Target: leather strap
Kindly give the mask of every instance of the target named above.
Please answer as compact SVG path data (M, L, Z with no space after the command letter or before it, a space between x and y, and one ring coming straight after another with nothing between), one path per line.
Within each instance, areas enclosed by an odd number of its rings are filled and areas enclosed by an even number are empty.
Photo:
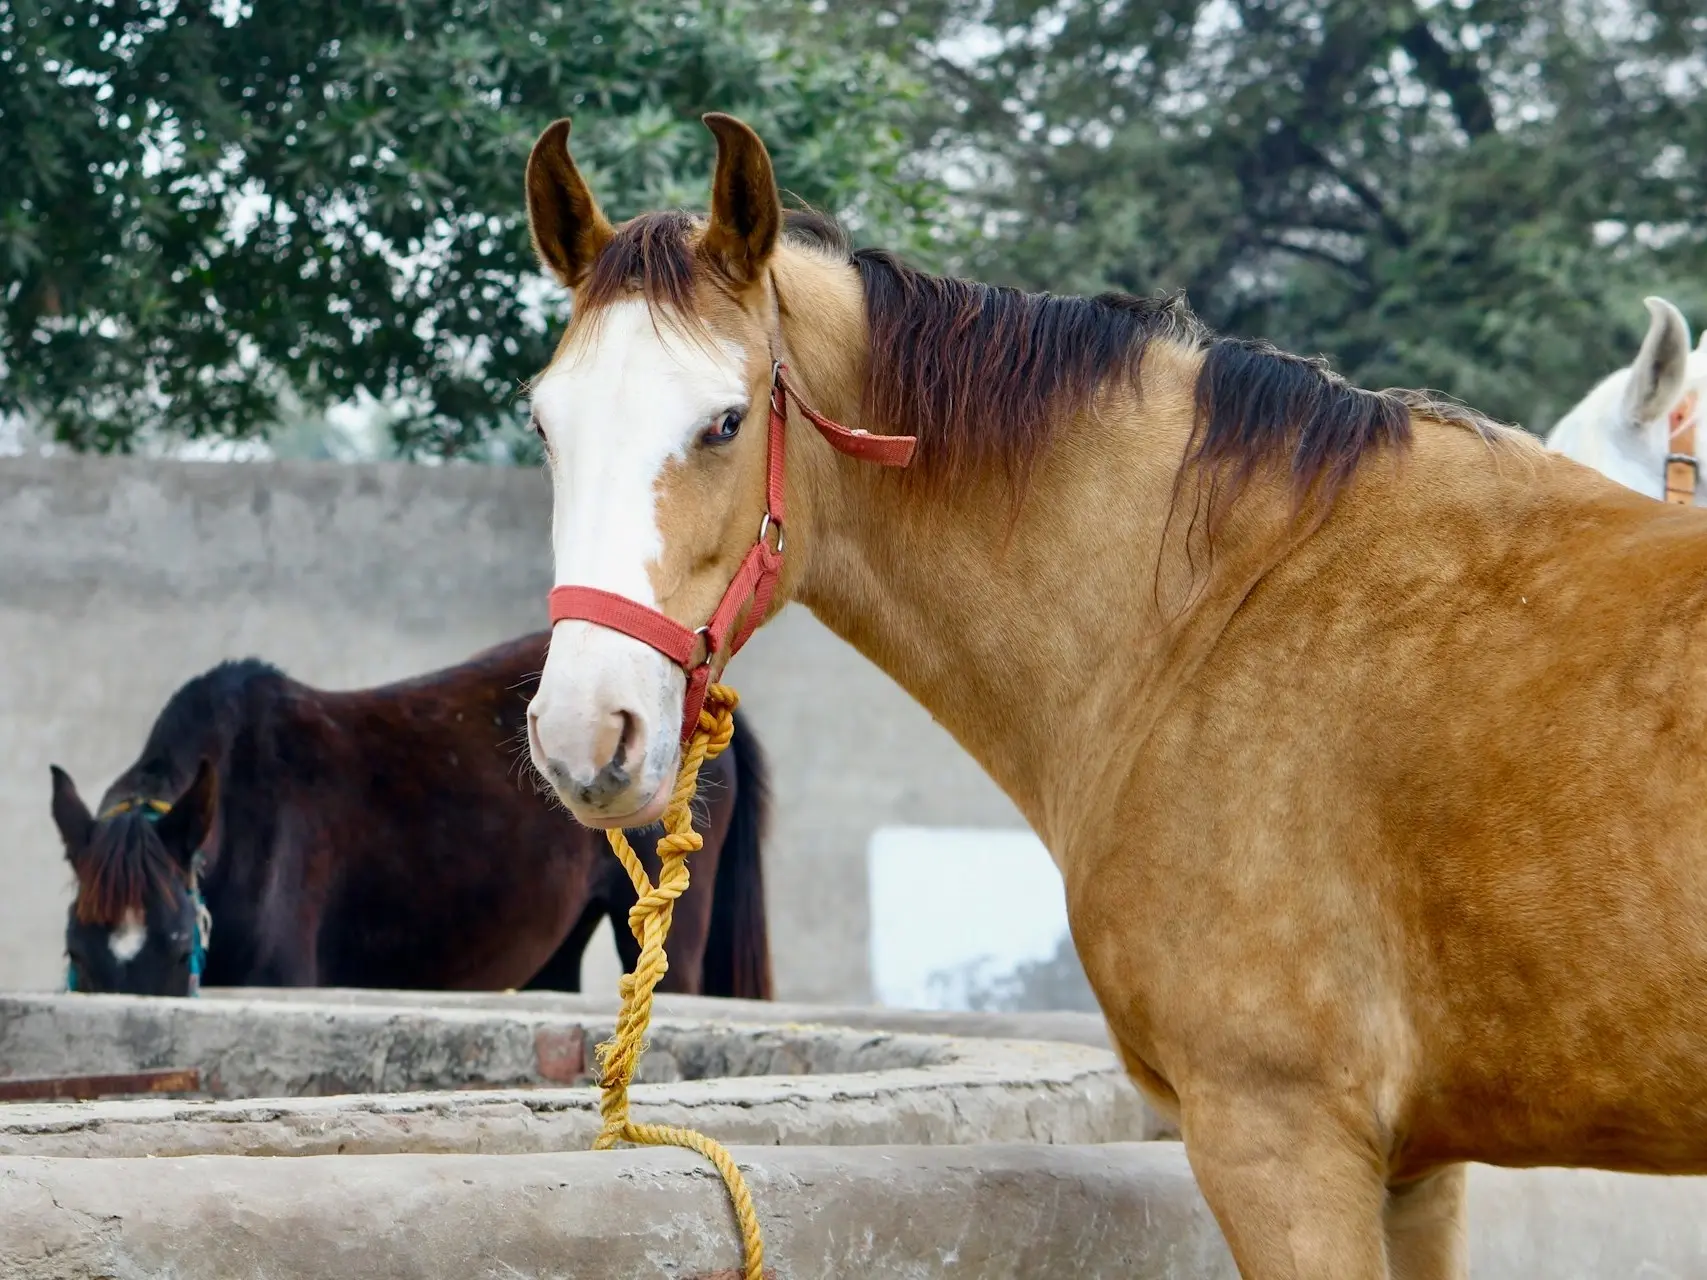
M684 668L690 665L698 647L698 633L665 616L622 595L590 587L566 585L555 587L549 593L548 604L552 624L569 619L587 620L619 631L643 642Z
M551 625L568 620L586 621L610 628L650 646L681 668L688 677L680 739L687 742L696 727L716 660L729 660L742 648L769 611L783 565L785 506L785 458L787 411L790 398L831 446L846 456L883 466L906 467L917 449L915 436L879 436L842 426L811 408L787 380L785 364L774 363L767 436L767 507L754 545L749 549L707 624L695 631L659 611L612 592L570 584L552 588L548 600Z
M1699 392L1693 389L1670 413L1669 449L1665 462L1665 501L1672 504L1693 505L1699 480L1700 463L1696 453L1696 435Z
M882 466L905 468L912 460L916 447L916 437L899 435L891 436L873 435L861 429L849 429L821 415L807 404L786 380L787 366L779 363L776 368L776 384L792 397L804 416L816 426L820 433L833 448L845 455Z

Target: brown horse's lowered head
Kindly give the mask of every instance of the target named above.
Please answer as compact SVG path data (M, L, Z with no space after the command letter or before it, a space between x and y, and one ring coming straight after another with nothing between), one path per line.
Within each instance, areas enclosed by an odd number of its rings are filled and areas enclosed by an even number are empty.
M710 215L648 214L615 228L605 218L568 152L569 121L556 121L538 139L527 166L527 197L533 242L544 266L574 293L574 316L550 364L533 383L533 423L545 446L554 489L553 543L556 585L598 588L660 611L692 628L707 621L759 532L765 513L765 432L777 339L777 300L769 269L782 229L782 212L769 156L753 130L727 115L705 116L719 144ZM645 825L661 814L677 765L685 679L682 669L638 639L586 621L563 621L553 628L549 656L527 720L532 761L580 821L602 827Z
M99 817L91 813L65 770L52 766L52 814L77 881L77 894L68 912L65 936L69 986L78 992L184 996L193 990L193 955L200 923L192 870L197 853L209 843L217 813L217 775L211 763L203 758L190 782L177 790L169 801L126 793L111 795Z

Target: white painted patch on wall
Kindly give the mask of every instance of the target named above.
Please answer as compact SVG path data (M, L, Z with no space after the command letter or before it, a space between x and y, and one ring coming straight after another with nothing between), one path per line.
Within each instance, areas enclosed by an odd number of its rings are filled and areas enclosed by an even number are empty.
M872 834L867 857L870 900L870 958L873 990L878 1003L897 1008L952 1009L965 1007L964 994L942 976L966 973L974 968L993 974L1009 973L1019 964L1050 958L1068 931L1063 882L1042 842L1028 830L906 827L883 827Z
M589 939L582 958L581 983L583 993L600 996L613 996L617 993L618 983L623 973L620 957L616 947L613 927L608 918L599 923Z
M127 964L134 960L146 944L147 933L145 920L141 912L133 909L126 912L117 926L109 934L108 944L112 955L120 963Z

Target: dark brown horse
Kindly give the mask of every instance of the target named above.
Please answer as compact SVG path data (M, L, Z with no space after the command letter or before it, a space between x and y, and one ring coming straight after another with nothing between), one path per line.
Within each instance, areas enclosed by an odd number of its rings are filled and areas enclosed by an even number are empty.
M183 995L199 984L474 989L532 986L579 990L581 954L600 919L611 919L625 970L639 950L625 922L634 892L601 833L584 828L539 790L525 759L525 717L548 641L543 632L490 649L455 667L371 690L325 693L258 661L227 662L187 682L161 711L139 759L115 781L92 816L64 771L53 768L53 814L79 885L66 934L71 986L79 990ZM677 905L664 989L768 999L772 990L759 849L767 802L764 760L748 726L739 721L731 750L705 768L693 886ZM655 874L657 827L630 837ZM198 943L198 891L212 928L204 959Z

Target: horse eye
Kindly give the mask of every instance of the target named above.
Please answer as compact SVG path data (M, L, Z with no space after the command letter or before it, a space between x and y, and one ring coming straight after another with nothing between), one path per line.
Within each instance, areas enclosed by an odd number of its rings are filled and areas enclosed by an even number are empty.
M719 445L727 443L737 437L745 412L740 409L730 409L718 422L708 427L702 434L701 441L709 445Z

